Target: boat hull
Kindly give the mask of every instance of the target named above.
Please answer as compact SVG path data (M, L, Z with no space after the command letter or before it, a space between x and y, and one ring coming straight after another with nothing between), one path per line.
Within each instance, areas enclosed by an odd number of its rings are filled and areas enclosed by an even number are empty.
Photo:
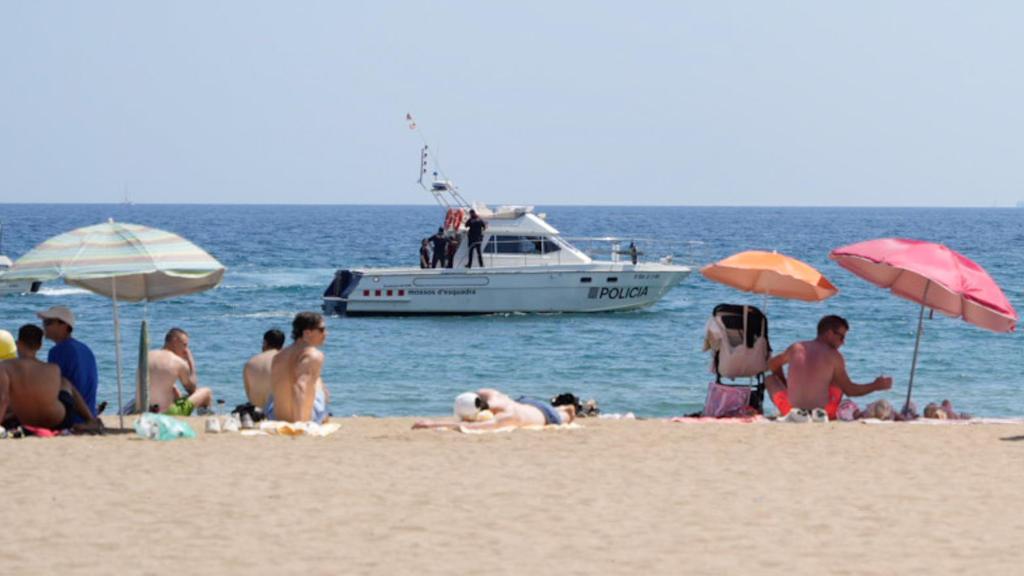
M654 304L691 272L689 267L657 264L594 263L589 265L475 269L389 269L339 270L324 295L324 312L356 316L463 315L524 312L529 313L582 313L617 311L641 308Z
M7 295L33 293L38 292L42 282L24 281L6 281L0 280L0 296L5 296Z

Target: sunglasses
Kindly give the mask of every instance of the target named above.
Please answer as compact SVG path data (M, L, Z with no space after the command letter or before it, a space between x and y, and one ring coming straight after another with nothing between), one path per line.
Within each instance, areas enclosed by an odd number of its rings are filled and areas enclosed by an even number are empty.
M62 320L54 318L47 318L43 320L43 322L44 326L48 326L56 323L65 324Z

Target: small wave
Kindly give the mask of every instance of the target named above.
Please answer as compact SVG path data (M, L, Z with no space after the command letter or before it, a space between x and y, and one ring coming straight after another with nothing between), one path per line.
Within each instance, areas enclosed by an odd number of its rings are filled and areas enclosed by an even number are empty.
M92 293L82 288L72 287L65 287L55 288L41 287L37 294L48 296L63 296L83 294L89 294Z

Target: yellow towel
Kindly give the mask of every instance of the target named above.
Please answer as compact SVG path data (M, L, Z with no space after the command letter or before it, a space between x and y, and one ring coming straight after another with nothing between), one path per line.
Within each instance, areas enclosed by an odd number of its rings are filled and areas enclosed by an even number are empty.
M332 422L322 424L318 424L314 422L299 422L293 423L277 421L265 421L260 423L260 430L247 430L242 432L243 435L250 436L275 435L284 436L306 436L323 437L332 434L340 429L340 424Z

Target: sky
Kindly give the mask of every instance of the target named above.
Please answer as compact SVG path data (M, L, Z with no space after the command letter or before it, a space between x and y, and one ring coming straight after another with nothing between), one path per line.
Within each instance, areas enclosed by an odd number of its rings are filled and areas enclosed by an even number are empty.
M109 1L0 0L0 202L119 202L246 203L431 204L433 199L417 185L420 146L427 140L444 170L470 201L543 205L1010 206L1024 199L1024 33L1024 3L1009 1L823 1L517 2ZM413 114L419 130L409 130L405 114Z

